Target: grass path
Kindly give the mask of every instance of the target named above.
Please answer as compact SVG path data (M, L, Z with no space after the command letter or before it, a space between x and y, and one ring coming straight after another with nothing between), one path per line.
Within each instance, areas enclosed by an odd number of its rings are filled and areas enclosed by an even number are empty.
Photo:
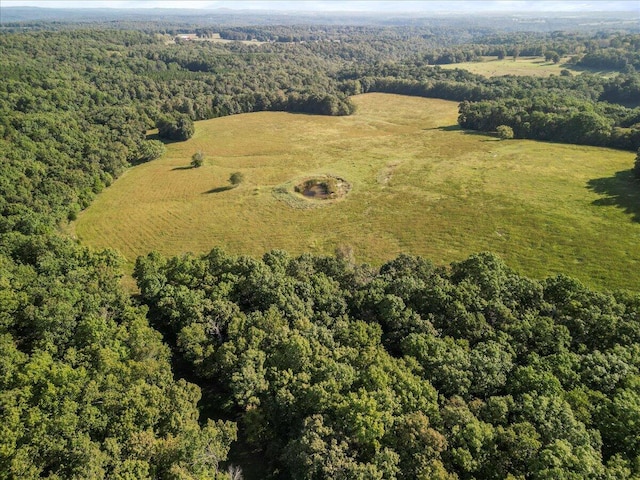
M195 136L187 142L170 144L163 158L130 169L81 213L73 229L83 243L97 248L110 247L122 252L131 266L137 257L153 249L172 255L184 252L205 252L218 245L233 254L259 255L274 248L300 253L332 254L338 245L352 245L357 261L379 264L403 252L422 255L441 265L464 258L474 252L489 250L497 253L522 274L539 278L563 271L596 288L640 288L640 187L629 175L634 153L599 148L516 140L505 141L456 129L457 103L439 100L370 93L354 98L358 111L351 117L327 117L268 112L237 115L197 123ZM295 209L273 196L273 188L291 180L315 174L333 174L350 181L352 188L345 200L316 209ZM192 154L200 149L206 154L204 167L187 169ZM246 179L238 188L226 189L231 172L241 171Z

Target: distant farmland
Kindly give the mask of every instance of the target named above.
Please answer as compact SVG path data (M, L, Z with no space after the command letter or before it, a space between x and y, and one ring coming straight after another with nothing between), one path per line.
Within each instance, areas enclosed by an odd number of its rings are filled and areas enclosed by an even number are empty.
M588 71L592 73L603 75L611 75L610 71L599 72L573 66L565 63L570 58L567 57L557 64L546 60L543 57L518 57L515 62L511 56L498 61L497 57L483 57L482 61L478 62L468 62L440 65L442 69L451 69L458 68L470 71L470 72L488 77L508 75L544 77L548 77L552 75L560 75L562 70L567 70L575 75Z
M522 274L540 278L562 271L598 288L636 288L640 283L640 206L640 191L630 178L634 154L599 148L516 140L506 141L457 129L457 104L448 101L380 94L368 94L353 98L359 110L351 117L328 117L266 112L231 116L197 123L195 136L187 142L170 144L163 158L130 169L81 214L72 229L83 243L98 248L110 247L122 252L131 266L137 256L155 249L170 256L184 252L205 252L218 245L230 253L259 255L271 249L284 249L292 253L332 254L339 246L352 246L357 261L378 264L403 252L422 255L441 265L464 258L477 251L495 251ZM344 199L315 208L298 208L311 202L291 192L300 180L326 173L348 181L351 189ZM188 168L192 154L201 150L206 156L202 168ZM241 171L245 181L230 189L229 176Z

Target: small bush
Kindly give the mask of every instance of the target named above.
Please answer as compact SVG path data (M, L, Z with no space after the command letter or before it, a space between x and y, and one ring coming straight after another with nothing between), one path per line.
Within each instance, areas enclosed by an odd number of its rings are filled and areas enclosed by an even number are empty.
M244 174L240 172L236 172L232 173L229 179L229 181L233 186L237 186L243 182L244 180Z
M512 128L506 125L499 125L496 130L498 135L501 140L512 139L514 138L514 133Z
M204 156L203 152L199 151L192 155L191 162L191 166L194 168L198 168L202 166L203 165L205 156Z

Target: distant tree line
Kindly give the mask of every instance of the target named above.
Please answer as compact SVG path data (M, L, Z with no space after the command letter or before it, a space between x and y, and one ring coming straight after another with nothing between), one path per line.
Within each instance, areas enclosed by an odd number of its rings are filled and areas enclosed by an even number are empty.
M640 73L624 74L608 79L586 74L570 77L535 78L531 77L519 78L508 76L488 79L459 70L445 70L432 67L409 65L388 65L378 68L378 76L373 69L345 72L344 90L355 92L382 92L447 99L461 102L459 122L463 128L485 131L494 131L498 125L508 125L513 129L516 138L525 138L610 147L635 151L640 143Z
M602 38L602 36L596 40L589 41L587 53L577 62L577 65L595 69L600 69L613 70L628 73L640 70L640 35L636 34L628 34L624 35L614 35Z
M640 116L638 111L631 112L600 103L596 104L559 98L553 95L547 95L529 99L500 101L500 100L460 103L458 123L464 128L483 131L495 131L500 124L512 127L515 138L524 138L556 141L568 143L602 146L631 150L635 150L640 143Z

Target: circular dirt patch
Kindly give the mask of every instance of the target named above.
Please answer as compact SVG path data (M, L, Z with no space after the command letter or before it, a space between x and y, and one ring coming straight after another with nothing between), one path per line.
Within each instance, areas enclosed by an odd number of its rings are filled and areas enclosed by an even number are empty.
M351 188L350 184L340 177L330 176L323 176L308 178L304 180L295 186L294 190L299 193L308 198L323 200L342 198Z
M345 179L332 175L317 175L304 177L292 180L275 187L272 192L275 198L286 203L290 206L297 209L310 209L330 205L343 199L352 187Z

